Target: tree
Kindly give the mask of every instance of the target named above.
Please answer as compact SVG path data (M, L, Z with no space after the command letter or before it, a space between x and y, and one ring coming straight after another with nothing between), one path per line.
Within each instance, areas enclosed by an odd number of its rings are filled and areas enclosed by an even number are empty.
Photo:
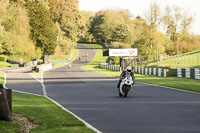
M88 32L90 25L90 21L91 23L90 18L91 18L93 13L90 11L80 11L81 19L82 17L81 21L83 24L85 28L83 28L83 33L82 31L83 35L82 33L80 37L79 36L79 41L92 42L93 37L91 33Z
M30 19L31 31L31 35L32 39L37 47L41 48L43 56L46 55L50 55L54 54L56 46L57 29L56 26L50 17L50 15L47 8L46 8L40 3L28 2L27 5L28 10Z
M90 24L89 31L88 29L89 33L90 33L92 34L95 40L100 41L102 42L104 38L103 35L104 34L101 28L101 26L104 22L104 18L105 12L101 11L100 11L96 13L94 17L92 17L90 21L91 21Z
M62 48L62 52L65 54L69 54L69 53L76 43L79 38L82 37L86 27L81 19L81 16L78 10L78 1L76 0L67 0L69 1L61 0L49 0L49 4L51 17L53 19L54 23L56 23L59 30L57 44Z
M6 54L13 54L26 55L30 57L36 56L35 55L35 47L32 41L29 37L30 37L30 32L29 19L27 11L24 7L8 0L1 0L0 3L1 7L0 8L1 12L0 13L0 45L1 53Z
M71 0L69 1L64 1L58 2L60 1L54 1L50 2L49 7L50 5L50 10L51 16L55 23L56 22L60 24L61 31L62 30L64 32L64 36L65 36L69 39L70 39L75 42L77 41L79 37L82 33L82 29L84 29L85 28L81 20L81 16L78 10L77 5L77 1Z
M121 32L125 33L125 32L131 36L132 36L132 29L134 29L130 26L132 26L130 16L126 10L104 10L106 11L101 11L97 12L93 18L91 20L91 25L89 29L89 31L94 37L97 41L105 42L109 43L113 41L118 40L127 42L127 38L121 39L125 36L123 35L122 34L120 38L119 39L120 33L117 30L117 28L119 29L120 27ZM119 33L117 36L113 35L114 33L118 33L117 32ZM129 43L131 40L131 38L129 38ZM124 28L126 29L121 29ZM122 31L123 30L125 31Z
M177 52L178 38L182 39L186 37L183 37L189 35L189 29L191 22L192 24L193 18L185 12L183 14L180 9L176 6L172 6L174 7L166 7L165 12L164 19L164 23L167 28L167 32L166 32L168 36L169 36L173 43L173 48L174 50L169 54L178 54Z
M149 40L151 50L153 50L154 45L153 40L155 39L155 35L154 35L157 30L158 26L160 25L162 18L160 14L160 10L159 5L155 2L153 3L151 3L150 8L149 14L148 12L146 15L147 23L149 24L149 28L150 38L149 37L150 41ZM156 57L154 51L153 54L154 60L155 58Z
M182 26L181 30L182 28L181 33L184 37L185 34L189 34L189 30L190 26L193 21L193 17L189 15L187 14L189 13L184 12L182 17L181 28Z
M129 26L124 24L120 24L116 26L112 34L112 40L121 42L130 43L131 45L133 38L133 34L130 30Z
M138 55L142 56L145 60L152 59L153 59L153 58L152 51L153 53L152 49L149 44L150 44L149 40L150 36L151 36L149 32L145 32L145 30L135 41L132 46L133 47L138 49Z

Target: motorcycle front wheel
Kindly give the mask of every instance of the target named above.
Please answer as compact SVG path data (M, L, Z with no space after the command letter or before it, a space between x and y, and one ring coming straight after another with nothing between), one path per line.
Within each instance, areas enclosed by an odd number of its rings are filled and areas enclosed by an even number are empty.
M129 91L131 87L126 85L123 90L124 94L124 97L127 97Z
M121 97L124 96L120 93L120 89L118 87L119 96Z

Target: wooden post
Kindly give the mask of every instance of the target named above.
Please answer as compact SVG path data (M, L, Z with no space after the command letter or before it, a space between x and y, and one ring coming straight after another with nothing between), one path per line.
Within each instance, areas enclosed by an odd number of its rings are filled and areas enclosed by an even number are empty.
M5 88L1 89L0 87L0 120L12 121L12 89L3 89ZM2 88L2 85L1 86Z

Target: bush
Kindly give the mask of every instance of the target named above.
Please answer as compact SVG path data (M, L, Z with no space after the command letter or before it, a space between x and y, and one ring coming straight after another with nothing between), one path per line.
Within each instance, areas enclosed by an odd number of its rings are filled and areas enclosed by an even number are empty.
M8 57L4 55L0 55L0 61L2 61L6 62L8 58Z

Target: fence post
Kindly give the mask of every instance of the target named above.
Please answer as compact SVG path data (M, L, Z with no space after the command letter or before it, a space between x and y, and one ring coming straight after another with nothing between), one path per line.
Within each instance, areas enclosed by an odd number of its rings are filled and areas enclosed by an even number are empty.
M158 76L162 77L161 76L161 68L158 68Z
M135 70L134 70L137 74L137 66L135 66Z
M147 74L152 75L152 68L149 68L149 73Z
M144 74L144 68L142 66L142 74Z
M195 79L200 79L200 68L195 68Z
M181 68L178 68L177 71L177 77L182 77L182 72Z
M145 75L149 74L148 73L148 68L145 68Z
M157 76L156 75L156 68L153 68L153 75Z

